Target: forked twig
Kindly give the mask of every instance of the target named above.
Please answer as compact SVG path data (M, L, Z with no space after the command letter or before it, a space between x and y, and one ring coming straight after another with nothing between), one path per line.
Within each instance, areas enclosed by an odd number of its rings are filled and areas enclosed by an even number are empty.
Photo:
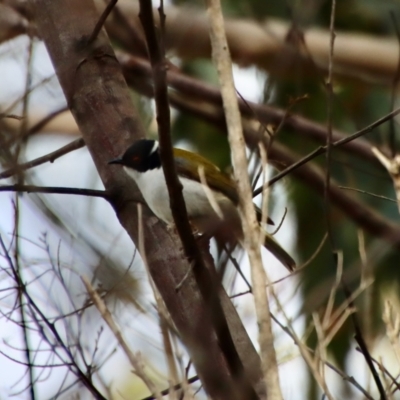
M150 392L154 394L157 400L162 400L162 396L159 390L151 379L144 370L144 365L139 353L134 354L124 339L120 330L116 324L110 312L103 301L86 276L81 276L81 279L91 299L102 317L116 338L121 347L124 351L133 368L133 372L142 380L150 391Z

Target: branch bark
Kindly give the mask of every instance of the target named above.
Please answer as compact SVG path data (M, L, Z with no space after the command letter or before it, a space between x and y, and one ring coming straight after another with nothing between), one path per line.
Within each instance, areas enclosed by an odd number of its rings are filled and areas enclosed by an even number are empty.
M307 54L306 48L322 74L327 72L330 34L328 29L313 28L305 29L303 37L305 47L297 48L286 40L287 36L291 29L290 23L275 19L268 19L261 23L248 19L240 19L228 18L225 24L229 46L232 54L233 61L241 65L255 65L277 77L288 71L281 67L284 63L290 63L298 68L310 73L310 78L315 79L315 73ZM341 77L359 82L376 83L392 86L398 63L398 41L393 37L384 38L361 33L338 31L335 47L335 61L334 78ZM210 57L207 17L203 11L193 7L169 6L166 11L168 16L167 27L167 48L184 59ZM138 3L130 0L119 0L117 8L106 22L106 28L111 37L135 54L144 55L143 43L139 43L143 37L138 18ZM0 41L10 39L22 33L34 31L28 21L31 12L25 8L28 3L15 0L6 0L8 5L20 14L0 26ZM104 0L96 0L96 5L101 12L104 8Z
M137 209L131 198L138 198L137 190L130 179L119 169L108 166L107 162L124 151L134 140L144 136L144 131L138 116L132 105L129 92L117 61L103 30L89 47L87 43L99 17L92 1L70 0L33 0L35 18L41 36L45 42L69 106L75 118L105 187L112 195L114 208L121 223L134 241L139 243ZM193 275L189 274L179 291L175 290L191 267L182 250L176 234L166 231L165 227L145 208L143 221L144 233L144 245L151 275L162 296L207 392L214 399L224 399L224 384L231 380L226 362L217 341L212 324L205 311L205 304ZM260 379L259 358L225 292L221 291L221 300L236 347L245 368L251 371L250 379L255 385ZM202 254L207 259L207 251Z
M246 151L241 119L236 92L233 79L232 63L225 32L220 0L207 0L207 10L210 22L210 35L212 47L212 57L218 73L231 153L235 180L238 191L245 248L249 256L255 306L259 331L259 341L264 379L268 395L271 399L278 400L283 399L280 387L277 361L275 353L269 302L266 292L267 278L262 261L260 248L263 240L260 240L260 227L256 215L252 199L252 192L248 172L248 167Z
M309 75L310 79L315 80L315 67L320 70L321 75L326 74L328 68L330 33L328 29L312 28L306 29L302 32L297 32L298 43L305 43L299 46L287 40L287 36L294 33L290 22L269 18L260 23L250 19L241 19L229 18L224 22L227 38L233 61L242 66L254 65L274 76L283 76L290 73L292 69L282 68L282 65L291 65ZM398 63L398 41L393 37L384 38L360 33L338 31L335 46L335 67L333 73L335 78L341 77L358 82L378 83L392 86ZM185 59L210 58L211 47L208 35L209 27L206 14L196 7L168 6L165 13L168 15L166 31L166 45L174 54ZM120 0L118 6L123 14L133 26L137 26L138 3L128 0ZM112 37L124 41L118 18L110 18L106 24L106 28ZM96 0L97 7L104 8L103 0ZM134 43L127 47L135 53ZM308 58L310 53L312 61Z

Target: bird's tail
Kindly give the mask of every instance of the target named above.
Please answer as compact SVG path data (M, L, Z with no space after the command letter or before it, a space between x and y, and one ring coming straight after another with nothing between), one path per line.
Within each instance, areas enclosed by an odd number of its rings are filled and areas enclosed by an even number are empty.
M296 267L296 263L293 259L270 234L266 233L265 239L264 242L264 247L274 255L289 271L293 271Z

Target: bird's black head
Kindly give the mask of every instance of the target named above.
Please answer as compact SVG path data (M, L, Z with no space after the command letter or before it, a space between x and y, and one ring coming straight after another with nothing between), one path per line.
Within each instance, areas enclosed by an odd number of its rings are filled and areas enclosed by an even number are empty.
M137 141L128 148L121 158L118 158L110 161L109 164L120 164L126 167L131 168L137 171L142 172L146 172L146 171L161 167L161 162L159 154L159 150L158 141L146 139L142 139Z

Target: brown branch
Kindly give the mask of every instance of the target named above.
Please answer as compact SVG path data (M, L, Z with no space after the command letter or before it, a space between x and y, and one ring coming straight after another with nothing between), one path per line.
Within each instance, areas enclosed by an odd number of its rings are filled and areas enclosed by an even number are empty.
M8 5L0 2L0 43L2 43L13 38L18 35L26 33L30 31L31 27L28 20L22 16L19 12Z
M87 42L88 45L92 43L97 37L107 18L113 9L116 4L118 0L110 0L95 26L92 33L88 39Z
M336 247L333 234L332 226L332 222L330 210L331 203L330 200L330 196L331 174L333 142L332 138L333 114L333 102L334 98L333 93L332 78L334 63L333 64L334 54L334 44L336 36L334 30L335 24L336 4L336 0L331 0L330 27L329 26L330 38L328 61L328 77L326 85L327 95L327 123L326 146L326 163L325 184L324 191L325 215L328 237L332 252L336 254Z
M23 185L18 184L14 185L0 185L0 192L10 192L33 193L40 193L59 194L82 195L82 196L95 197L103 198L110 201L111 197L110 194L105 191L101 190L83 189L78 188L62 187L58 187L27 185Z
M322 144L326 142L327 127L296 114L287 114L287 111L273 106L258 104L248 101L239 98L239 107L242 115L251 118L256 118L264 124L280 125L284 120L284 127L289 128L297 133L316 141ZM209 84L175 71L167 70L167 80L169 85L192 100L202 100L218 106L222 106L222 100L220 92L216 87ZM140 58L131 56L125 53L118 52L117 57L123 68L124 74L127 80L132 86L137 87L138 83L138 74L148 78L152 72L148 62ZM346 140L347 134L333 128L332 135L332 141L337 142L343 140L343 150L354 156L357 155L380 167L379 163L371 152L371 144L364 140L352 141ZM148 91L145 95L152 95Z
M139 243L137 206L132 200L140 197L137 188L120 168L108 165L109 160L123 153L132 142L144 136L144 130L138 115L132 104L130 93L103 29L91 46L78 46L93 30L99 18L93 3L89 0L82 7L82 0L32 0L32 6L40 34L45 42L67 100L107 192L112 195L112 204L121 223L135 243ZM143 208L143 242L150 273L167 307L173 321L201 379L211 397L221 400L221 384L231 379L227 365L218 343L210 320L207 316L205 303L193 275L190 273L180 291L175 290L176 286L183 278L190 267L176 234L170 231L151 214L147 208ZM219 294L236 347L252 381L258 382L260 377L260 361L237 313L224 290L220 288ZM208 257L207 265L212 265L212 259L207 250L202 251L204 257ZM214 391L209 389L217 386Z
M370 208L362 202L348 195L341 190L333 180L330 190L331 202L357 224L373 235L384 239L393 244L400 249L400 228L395 224L385 218L374 210ZM269 160L273 159L287 166L287 171L292 165L296 167L290 170L293 176L309 187L318 192L321 196L323 195L324 179L322 170L313 163L307 163L295 153L286 147L278 143L274 143L270 150L270 155ZM226 134L226 129L224 119L222 113L217 113L205 108L201 108L179 98L170 96L171 101L176 107L200 118L212 124ZM250 148L256 148L260 140L264 142L264 146L268 148L268 142L263 136L251 129L245 129L245 138L247 143ZM362 130L355 133L354 135L361 135L366 133L373 129L376 125L387 121L395 115L393 113L400 114L400 109L397 109ZM354 139L353 135L343 139L334 145L344 144L349 140ZM301 160L301 167L298 166Z
M291 22L270 18L260 22L247 18L228 18L225 24L229 47L232 54L233 61L244 66L254 65L267 71L269 75L274 76L288 78L286 68L282 68L282 64L290 63L303 72L311 79L315 80L315 69L309 59L310 54L321 73L327 72L330 34L328 29L309 27L303 33L305 46L298 47L286 39L291 29ZM392 77L397 65L397 44L394 38L390 36L382 37L360 33L337 31L336 56L334 74L335 78L342 77L358 82L378 82L388 85L392 84ZM193 7L169 6L167 10L168 17L166 41L171 52L184 59L210 58L210 46L208 34L209 28L206 15L201 9ZM119 6L129 20L134 21L138 13L138 5L128 0L120 0ZM114 21L110 20L106 25L111 30ZM102 2L97 0L100 8ZM308 49L307 53L304 48Z
M366 205L353 197L349 196L340 189L333 180L330 189L331 202L337 207L358 225L373 235L384 239L390 242L400 249L400 229L398 225L388 220ZM310 187L321 195L323 194L323 173L321 169L314 164L310 163L294 170L292 174L304 184ZM271 156L288 165L296 163L298 158L292 151L281 145L275 143L271 150Z
M210 316L218 338L219 344L228 364L233 380L227 380L224 384L218 383L222 387L221 396L228 398L257 398L254 390L245 379L244 368L236 349L218 296L220 284L215 279L205 265L192 233L182 192L183 187L178 178L175 166L170 129L170 116L166 74L167 64L163 53L162 38L158 39L154 25L153 12L151 1L147 0L140 0L140 11L139 15L145 34L153 73L154 91L156 105L159 134L161 160L169 194L170 205L176 228L181 239L184 251L188 259L193 265L192 269L197 283L207 306L207 312ZM160 20L162 26L165 19L162 7L160 7ZM234 389L236 384L240 385Z
M369 368L379 392L381 400L387 400L386 393L381 380L378 373L375 368L372 358L365 341L362 332L356 313L351 313L351 318L355 332L355 336L354 337L359 346ZM343 291L348 302L348 307L350 308L357 309L352 298L351 293L346 283L342 277L341 282Z
M279 57L282 62L292 62L296 68L305 72L314 73L315 68L308 68L310 64L309 57L302 48L297 49L290 43L286 39L291 27L290 22L269 18L263 22L259 22L248 19L237 19L229 18L226 23L227 37L234 61L240 65L255 65L267 71L272 76L281 76L286 70L275 60ZM335 77L344 77L359 82L376 82L391 86L393 82L392 78L397 68L397 54L398 46L396 40L391 36L384 37L352 32L340 31L337 36L335 70ZM169 50L183 59L204 58L210 58L210 49L207 20L203 10L170 5L167 10L168 18L166 42ZM304 33L304 42L308 52L320 70L327 72L329 47L329 30L317 28L308 28ZM112 38L132 48L126 35L120 28L120 18L107 18L106 23L106 28ZM129 0L119 0L119 9L132 26L137 26L138 4ZM24 22L17 25L18 30L9 37L29 31L30 27ZM100 13L104 10L104 0L96 0L96 5ZM27 7L24 2L19 1L14 8L17 11ZM316 78L312 74L311 79Z
M152 380L145 371L144 365L140 358L140 354L132 351L121 332L121 331L111 314L104 301L99 294L93 287L89 279L85 276L81 276L81 279L93 303L117 340L124 352L133 368L133 372L140 378L157 400L162 400L162 396L159 390Z
M77 149L81 148L85 146L85 141L81 138L68 144L57 150L46 155L16 166L9 169L0 173L0 179L7 178L26 170L43 164L47 162L53 163L56 159Z
M7 139L2 142L0 142L0 146L5 148L9 147L19 140L22 140L40 131L50 122L59 115L68 110L68 107L62 107L57 110L50 113L26 130L21 136L16 134L12 137Z
M244 238L244 247L249 257L255 307L258 327L258 340L265 387L269 397L278 400L283 399L279 381L278 365L274 345L274 338L272 332L272 324L269 312L270 308L269 300L265 290L268 279L266 275L262 261L260 246L264 241L256 215L252 199L252 190L248 172L248 163L241 119L233 77L232 62L226 35L221 4L220 0L206 0L207 12L210 24L210 36L212 51L212 60L218 75L229 142L235 181L239 199L240 217ZM248 391L243 394L245 399L250 398L252 392ZM242 378L239 374L238 378Z
M312 160L318 156L325 153L327 150L327 146L321 146L285 169L270 179L266 185L255 190L253 194L254 197L258 195L263 191L296 169ZM332 147L339 147L350 143L361 136L366 134L370 132L377 127L384 123L393 119L396 115L400 114L400 108L398 108L393 111L357 132L332 143ZM372 150L370 148L370 153L373 154Z
M398 381L398 376L396 377L391 374L388 370L382 363L371 356L371 359L373 363L377 365L381 372L388 376L390 379L393 386L395 386L395 389L391 389L391 394L393 395L395 391L400 391L400 384ZM361 352L362 354L362 352L361 348L357 347L356 346L356 351Z

